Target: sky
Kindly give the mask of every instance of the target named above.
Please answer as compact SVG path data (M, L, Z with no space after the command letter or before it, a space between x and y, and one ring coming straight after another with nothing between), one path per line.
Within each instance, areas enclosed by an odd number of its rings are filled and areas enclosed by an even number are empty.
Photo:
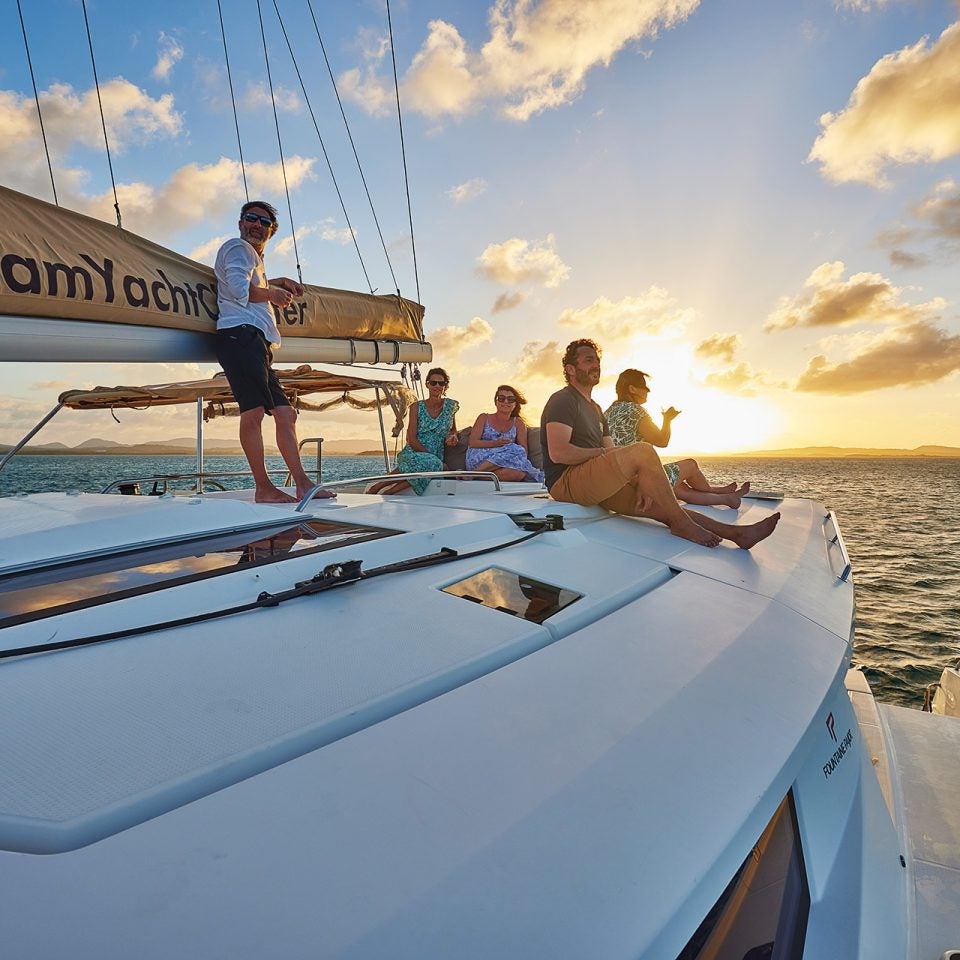
M349 289L400 292L426 306L425 332L460 404L459 427L492 408L496 386L509 383L526 395L531 423L562 380L560 357L569 340L591 336L603 349L603 378L593 397L606 407L621 369L635 366L650 374L649 413L676 406L670 452L717 453L813 446L877 447L960 446L960 3L949 0L393 0L389 6L403 123L401 148L386 4L382 1L260 0L268 57L264 57L256 0L222 0L227 57L215 0L155 4L86 0L123 227L208 264L235 229L245 190L278 206L282 227L267 249L267 274L297 276L290 211L304 282ZM60 204L115 223L112 190L80 0L20 0ZM59 391L98 384L158 383L213 374L215 365L0 363L0 442L12 443L55 404ZM53 196L15 0L0 0L9 29L0 68L0 183L46 200ZM191 409L137 414L62 414L37 439L73 445L92 435L122 442L192 435L196 413ZM334 440L377 438L374 416L341 409L301 420L301 434ZM324 59L325 52L360 162L361 178ZM237 421L214 421L207 436L233 438Z

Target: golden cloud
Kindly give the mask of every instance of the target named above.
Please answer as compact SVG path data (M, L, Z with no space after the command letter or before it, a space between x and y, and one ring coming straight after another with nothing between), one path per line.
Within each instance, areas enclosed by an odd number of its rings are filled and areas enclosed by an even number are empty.
M545 343L541 341L531 341L524 345L517 363L517 378L522 381L539 378L556 381L561 385L563 380L562 361L564 350L557 341L550 341Z
M505 293L498 296L492 309L493 314L507 311L513 309L521 304L526 299L526 295L522 292L515 292Z
M478 258L478 271L488 278L504 285L514 285L524 283L535 283L550 288L559 286L569 276L569 267L562 261L553 248L555 241L553 235L548 235L544 241L531 245L529 241L515 237L498 244L489 244Z
M805 283L806 290L794 297L783 297L763 328L767 331L780 330L798 326L811 327L837 326L857 323L866 324L906 324L938 314L946 304L940 297L914 306L901 301L902 290L896 287L887 279L875 273L858 273L843 281L844 264L840 261L822 264L813 271Z
M434 350L434 356L456 356L466 350L492 340L494 332L490 324L481 317L474 317L465 327L461 327L452 325L441 328L431 333L429 338Z
M522 122L537 113L570 102L582 91L588 72L596 66L608 66L627 44L656 37L661 29L669 29L686 20L698 7L700 0L526 0L496 0L489 11L490 37L477 52L472 52L456 27L443 20L430 21L426 38L403 79L403 98L412 108L430 117L461 117L488 102L498 103L504 115ZM377 74L370 54L364 69L351 70L340 77L341 91L372 112L382 109L387 97L386 84Z
M938 381L960 370L960 335L951 335L928 321L918 321L878 337L847 361L832 363L823 355L813 356L794 388L802 392L845 395L856 394L897 386L918 386Z
M657 286L652 286L640 296L629 296L614 302L605 297L600 297L587 307L578 310L570 309L564 310L557 321L561 326L575 328L579 335L598 339L606 347L613 341L625 340L638 335L649 336L675 335L681 333L696 316L696 312L690 308L680 308L666 290Z
M754 371L749 363L744 361L725 370L709 374L704 381L705 385L719 389L729 393L738 394L744 396L755 396L761 388L773 385L765 373Z
M695 348L695 354L706 359L715 359L730 363L742 344L741 337L737 334L715 334L700 342Z
M954 23L930 46L926 37L911 46L883 57L856 86L845 109L839 113L826 113L821 118L822 132L813 145L807 160L818 162L825 177L835 183L857 181L880 187L888 185L883 170L890 164L939 162L960 152L960 23Z

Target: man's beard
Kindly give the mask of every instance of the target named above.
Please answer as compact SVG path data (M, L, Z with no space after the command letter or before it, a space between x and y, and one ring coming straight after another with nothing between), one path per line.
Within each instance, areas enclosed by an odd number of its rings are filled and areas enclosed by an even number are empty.
M600 379L598 374L595 379L593 372L576 369L575 372L575 380L578 385L586 387L591 387Z

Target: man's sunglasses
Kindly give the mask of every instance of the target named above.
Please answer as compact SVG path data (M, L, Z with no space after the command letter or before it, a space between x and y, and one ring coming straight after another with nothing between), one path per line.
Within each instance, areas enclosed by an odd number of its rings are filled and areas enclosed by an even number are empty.
M427 385L432 386L447 386L446 381L434 379L430 379L426 381Z
M250 224L258 222L265 227L270 227L274 225L274 221L270 217L255 214L251 212L243 214L242 219Z
M512 403L516 401L516 396L499 395L499 394L495 396L495 401L499 403Z

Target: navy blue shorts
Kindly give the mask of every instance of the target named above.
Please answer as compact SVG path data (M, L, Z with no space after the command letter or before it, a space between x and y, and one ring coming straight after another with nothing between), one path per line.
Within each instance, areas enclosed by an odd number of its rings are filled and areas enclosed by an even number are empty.
M268 415L274 407L290 406L272 366L272 352L269 344L259 329L252 325L245 324L216 331L215 350L218 361L223 369L241 413L262 406Z

